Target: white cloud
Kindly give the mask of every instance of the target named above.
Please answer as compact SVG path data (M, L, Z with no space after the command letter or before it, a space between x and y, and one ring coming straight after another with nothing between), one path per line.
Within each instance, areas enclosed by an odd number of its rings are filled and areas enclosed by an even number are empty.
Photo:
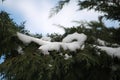
M26 26L27 29L34 33L41 33L45 34L47 33L51 33L58 32L56 33L61 33L65 32L61 29L53 25L54 24L60 24L68 27L73 26L77 24L71 22L74 20L84 20L88 21L93 20L97 20L97 18L99 14L93 11L89 11L89 12L86 10L80 11L76 11L78 8L79 7L75 5L78 4L73 0L67 5L56 15L50 19L48 17L50 12L49 12L51 8L55 6L56 5L52 2L51 1L53 0L6 0L3 5L10 10L14 12L16 11L17 12L23 14L19 16L23 16L26 21L27 21ZM13 15L14 17L14 13L12 13Z

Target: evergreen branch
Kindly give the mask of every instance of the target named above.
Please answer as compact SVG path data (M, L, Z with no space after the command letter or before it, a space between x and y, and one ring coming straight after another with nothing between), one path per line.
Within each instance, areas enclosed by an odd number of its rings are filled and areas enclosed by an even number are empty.
M53 16L59 12L60 12L60 11L64 6L65 4L70 2L70 0L65 0L63 1L59 1L57 5L56 7L55 5L55 7L51 9L49 18L53 17Z

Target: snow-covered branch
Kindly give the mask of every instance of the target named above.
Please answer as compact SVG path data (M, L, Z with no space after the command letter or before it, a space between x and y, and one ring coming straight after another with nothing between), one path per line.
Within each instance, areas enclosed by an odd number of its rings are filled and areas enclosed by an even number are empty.
M29 36L28 36L24 34L17 32L17 35L18 37L23 43L28 44L32 42L34 42L38 44L39 45L41 46L37 49L40 49L43 53L44 54L49 54L49 51L54 51L52 50L60 51L61 48L64 50L77 51L75 50L79 49L83 50L85 45L84 44L85 40L86 42L87 37L86 35L82 33L80 34L76 32L72 34L70 34L63 39L62 42L50 42L50 38L42 39L44 38L38 39L40 38L36 38ZM108 55L112 55L120 57L120 47L116 48L108 47L104 44L108 43L100 39L97 39L97 41L101 46L96 45L97 48L102 50L106 52Z
M23 43L28 44L32 42L34 42L40 45L44 45L50 43L51 43L51 42L43 40L44 39L35 38L21 33L17 32L17 35L18 37Z
M86 35L82 33L81 34L74 32L76 33L70 34L64 38L62 42L54 42L44 41L46 40L36 38L29 36L26 35L18 32L17 35L20 40L24 43L28 44L32 42L34 42L38 44L39 45L40 45L39 49L43 51L43 54L49 54L49 51L56 50L56 51L60 51L60 48L63 48L65 50L76 51L74 50L80 49L82 45L83 45L87 38L87 36ZM72 41L75 40L77 41Z
M120 57L120 47L115 48L103 46L97 46L97 48L103 50L101 51L105 51L108 55L114 56L112 55L119 57Z

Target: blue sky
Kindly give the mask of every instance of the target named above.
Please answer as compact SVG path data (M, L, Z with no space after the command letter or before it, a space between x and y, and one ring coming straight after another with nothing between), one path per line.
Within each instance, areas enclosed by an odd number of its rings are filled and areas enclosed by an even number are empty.
M101 13L99 13L92 10L90 11L84 10L80 11L76 11L78 10L78 5L77 7L76 3L77 5L76 0L71 0L71 2L67 5L56 15L49 19L48 17L50 14L50 10L56 5L59 0L5 0L5 2L0 2L0 10L4 10L8 12L9 13L11 18L18 24L19 24L24 21L26 21L26 25L25 23L26 29L30 30L31 33L40 33L45 34L50 33L54 33L54 32L63 34L65 32L62 29L55 26L52 24L59 24L67 27L71 27L79 24L71 22L73 21L85 21L98 20L98 16L103 14ZM118 27L118 22L106 21L106 24L109 26L117 25Z
M4 56L0 57L0 65L3 61L4 63Z

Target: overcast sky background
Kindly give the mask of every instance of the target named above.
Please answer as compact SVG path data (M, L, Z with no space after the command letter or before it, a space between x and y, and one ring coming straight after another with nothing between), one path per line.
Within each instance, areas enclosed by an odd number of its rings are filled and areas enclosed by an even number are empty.
M40 33L45 34L50 33L54 33L54 32L63 34L65 32L60 28L59 28L52 24L59 24L67 27L71 27L77 25L79 25L75 23L71 21L85 21L98 20L98 16L103 14L92 11L94 10L89 11L85 10L79 11L77 11L79 7L78 8L76 0L71 0L71 2L67 5L65 5L63 9L56 15L51 18L48 18L48 17L50 14L50 10L58 4L56 3L60 0L6 0L2 3L1 1L0 4L0 10L4 10L8 12L9 13L11 18L18 24L19 24L24 21L26 21L26 23L25 25L27 30L30 30L31 33ZM106 21L106 24L109 26L118 25L117 22Z

